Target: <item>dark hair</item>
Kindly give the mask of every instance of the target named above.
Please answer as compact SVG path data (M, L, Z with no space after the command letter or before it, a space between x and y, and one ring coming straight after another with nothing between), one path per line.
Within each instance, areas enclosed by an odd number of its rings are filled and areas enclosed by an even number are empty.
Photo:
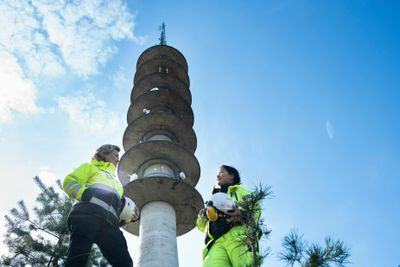
M229 174L234 176L233 181L234 184L239 184L241 183L241 179L239 173L237 169L231 166L225 165L221 165L221 168L224 168Z

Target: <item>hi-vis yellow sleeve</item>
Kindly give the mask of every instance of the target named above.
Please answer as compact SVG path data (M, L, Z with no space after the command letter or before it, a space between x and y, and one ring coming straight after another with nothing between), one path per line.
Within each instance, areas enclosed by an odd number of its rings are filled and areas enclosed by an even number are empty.
M85 164L82 164L76 169L71 173L66 176L63 181L63 190L65 191L69 198L79 200L81 200L82 195L84 191L85 191L87 187L85 186L87 181L91 176L95 174L97 170L96 167L95 167L88 163L83 163Z
M205 230L207 223L207 219L202 219L198 217L196 221L196 225L198 229L202 232L205 232Z

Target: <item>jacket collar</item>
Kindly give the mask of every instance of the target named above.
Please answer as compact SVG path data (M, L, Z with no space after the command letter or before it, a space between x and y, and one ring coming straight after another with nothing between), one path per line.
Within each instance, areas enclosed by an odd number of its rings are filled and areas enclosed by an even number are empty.
M92 160L91 163L100 169L109 172L111 174L113 174L115 172L116 168L113 163L109 162L94 160Z
M231 194L232 191L237 190L238 186L239 187L241 186L238 184L226 184L219 187L214 187L212 191L212 194L219 192L228 193L226 194Z
M230 196L232 193L233 192L239 189L237 188L240 188L240 184L232 184L228 187L227 192Z

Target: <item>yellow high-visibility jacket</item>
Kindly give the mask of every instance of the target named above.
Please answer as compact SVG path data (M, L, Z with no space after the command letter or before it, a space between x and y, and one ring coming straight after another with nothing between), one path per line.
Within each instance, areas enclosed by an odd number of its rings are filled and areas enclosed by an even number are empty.
M203 258L205 258L212 245L215 241L215 239L210 232L210 222L208 219L202 218L199 216L196 221L196 225L199 230L206 233L208 237L205 249L203 251ZM228 187L227 193L231 196L234 201L239 203L243 201L243 200L251 195L251 192L247 190L247 189L240 185L232 185ZM236 240L232 240L232 236L239 236L245 233L244 229L242 225L236 225L227 232L220 237L216 237L221 239L220 243L230 243L238 241ZM261 213L261 209L258 204L255 211L255 220L259 220ZM247 248L244 248L245 252Z
M115 178L114 172L116 168L113 163L101 161L93 160L91 162L82 164L71 173L67 175L63 181L63 189L71 199L77 200L77 203L74 204L73 211L77 211L103 217L112 224L118 224L119 219L118 217L122 203L123 188L119 180Z

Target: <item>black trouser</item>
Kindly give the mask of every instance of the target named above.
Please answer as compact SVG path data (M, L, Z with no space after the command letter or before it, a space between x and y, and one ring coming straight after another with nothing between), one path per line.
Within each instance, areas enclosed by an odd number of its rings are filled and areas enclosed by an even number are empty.
M64 266L82 267L86 266L91 249L93 244L96 243L103 255L112 266L117 267L130 267L134 265L129 254L126 241L122 233L118 227L115 227L98 217L83 213L71 212L68 220L68 224L71 234L67 260L65 261Z

